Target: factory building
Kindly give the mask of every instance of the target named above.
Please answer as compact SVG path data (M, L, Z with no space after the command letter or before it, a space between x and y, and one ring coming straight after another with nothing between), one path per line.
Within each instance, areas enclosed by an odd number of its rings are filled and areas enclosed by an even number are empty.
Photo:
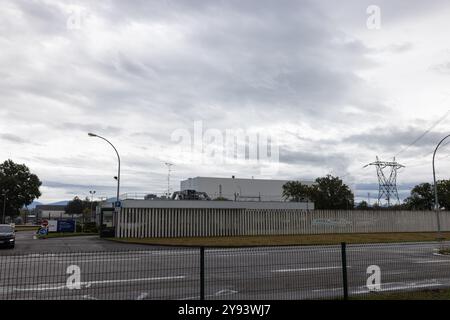
M198 192L204 192L208 194L211 199L224 198L235 201L284 201L282 194L282 186L290 180L249 179L227 178L203 177L196 177L194 178L190 178L181 182L180 189L181 191L188 190L194 190ZM306 185L312 185L314 181L302 181L300 182Z

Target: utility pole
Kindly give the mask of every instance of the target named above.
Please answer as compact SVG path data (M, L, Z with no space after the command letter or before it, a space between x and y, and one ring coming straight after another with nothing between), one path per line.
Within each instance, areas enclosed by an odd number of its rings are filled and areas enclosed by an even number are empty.
M172 168L173 164L171 163L166 162L165 165L166 165L168 169L167 184L167 198L170 198L170 177L172 170Z

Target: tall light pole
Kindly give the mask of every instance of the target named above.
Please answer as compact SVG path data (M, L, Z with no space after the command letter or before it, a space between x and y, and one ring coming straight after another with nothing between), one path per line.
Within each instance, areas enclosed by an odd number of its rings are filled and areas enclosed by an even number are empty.
M120 200L120 177L121 163L119 154L117 150L112 143L105 138L93 133L89 133L87 134L91 137L96 137L101 139L105 141L112 146L117 155L118 161L118 167L117 184L117 204Z
M438 192L436 179L435 168L435 159L436 153L440 146L450 135L447 135L439 142L435 150L434 150L432 163L433 169L434 188L435 198L435 203L434 207L436 214L437 221L438 233L439 238L441 238L441 230L439 212L439 207Z
M93 209L93 203L94 195L96 192L95 190L92 190L88 192L91 194L91 223L92 221L93 220L95 221Z

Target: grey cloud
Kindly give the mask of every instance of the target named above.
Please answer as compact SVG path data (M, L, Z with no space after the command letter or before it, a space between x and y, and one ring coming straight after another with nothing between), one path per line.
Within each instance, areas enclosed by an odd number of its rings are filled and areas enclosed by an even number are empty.
M422 127L395 128L389 127L378 127L367 132L350 136L343 139L343 142L348 143L352 143L369 148L375 147L382 147L391 149L394 154L409 146L415 139L424 134L426 126ZM424 148L431 150L445 134L445 133L433 131L428 133L422 138L409 148L420 148L422 151Z
M449 75L450 73L450 62L443 62L445 63L436 64L430 67L430 69L437 72L445 75Z
M31 143L31 141L28 141L16 135L10 134L0 134L0 139L2 139L13 143L22 144Z
M86 133L86 134L90 132L96 133L100 135L105 134L117 134L121 133L123 129L121 127L115 126L111 126L98 123L87 124L70 122L67 122L56 125L57 128L62 130L77 131L81 131Z
M334 175L342 176L348 172L348 169L351 163L351 160L349 156L343 153L327 151L319 147L318 146L316 151L310 151L312 150L304 151L292 150L282 147L279 152L280 162L293 165L308 166L316 167L325 170Z
M334 5L327 1L273 1L269 0L231 1L170 0L162 1L113 1L97 2L82 0L72 2L86 9L85 19L96 18L98 29L90 30L87 22L78 32L65 29L68 15L58 1L9 1L19 12L21 19L17 19L6 10L1 12L0 40L2 44L0 90L5 119L17 125L33 123L42 132L50 131L43 139L68 131L85 135L89 131L117 137L120 142L156 157L166 157L161 146L167 146L172 131L181 127L191 132L194 120L204 120L205 126L219 129L230 128L264 127L277 124L304 122L319 131L347 125L361 128L361 133L335 140L305 136L301 141L306 147L292 145L281 150L281 162L312 170L329 167L339 173L347 171L353 159L341 147L360 146L363 153L372 150L372 146L398 151L424 131L414 126L403 129L380 128L372 130L365 129L384 119L390 110L382 100L383 96L360 76L361 72L373 68L378 62L371 57L383 49L402 54L415 50L415 44L407 39L385 44L382 49L368 47L363 36L356 37L344 26L348 23L364 29L367 16L365 10L371 1L348 1ZM57 185L51 182L46 186L80 191L88 186L69 183L94 176L73 169L91 168L99 165L87 157L70 153L62 144L53 143L55 154L46 154L42 148L28 158L42 167L77 172L60 178L67 184ZM418 1L396 2L380 0L383 25L390 26L416 15L429 14L445 5L443 1L423 2ZM146 187L143 176L162 178L155 161L148 162L142 154L133 154L124 154L124 168L129 170L130 189L137 180ZM411 150L430 147L440 134L432 131ZM16 135L0 135L1 140L13 143L25 143L28 138ZM180 168L180 176L202 169L217 173L228 168ZM163 38L159 39L151 33L162 29ZM444 74L449 67L445 63L440 68ZM137 35L127 33L131 28ZM115 166L115 158L108 165Z

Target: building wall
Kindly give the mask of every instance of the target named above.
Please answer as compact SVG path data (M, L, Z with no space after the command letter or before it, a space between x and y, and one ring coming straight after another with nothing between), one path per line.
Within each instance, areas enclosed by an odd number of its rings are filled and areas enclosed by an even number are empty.
M206 208L188 208L184 207L172 208L154 208L142 207L138 208L126 207L116 214L116 237L194 237L227 236L278 235L322 234L335 233L365 233L388 232L435 232L437 228L436 213L429 211L336 211L292 209ZM450 212L440 212L441 231L450 231Z
M57 211L42 210L39 214L39 218L43 219L47 219L62 218L66 217L65 211Z
M213 199L220 196L220 188L222 191L221 195L231 200L234 200L234 193L239 194L242 200L252 200L247 197L254 197L253 200L258 200L255 198L261 196L261 201L283 201L282 192L282 186L290 180L274 180L252 179L213 178L205 177L198 177L196 178L191 178L187 180L181 181L180 189L183 190L191 189L200 192L205 192ZM301 182L307 185L311 185L313 181L303 181Z

